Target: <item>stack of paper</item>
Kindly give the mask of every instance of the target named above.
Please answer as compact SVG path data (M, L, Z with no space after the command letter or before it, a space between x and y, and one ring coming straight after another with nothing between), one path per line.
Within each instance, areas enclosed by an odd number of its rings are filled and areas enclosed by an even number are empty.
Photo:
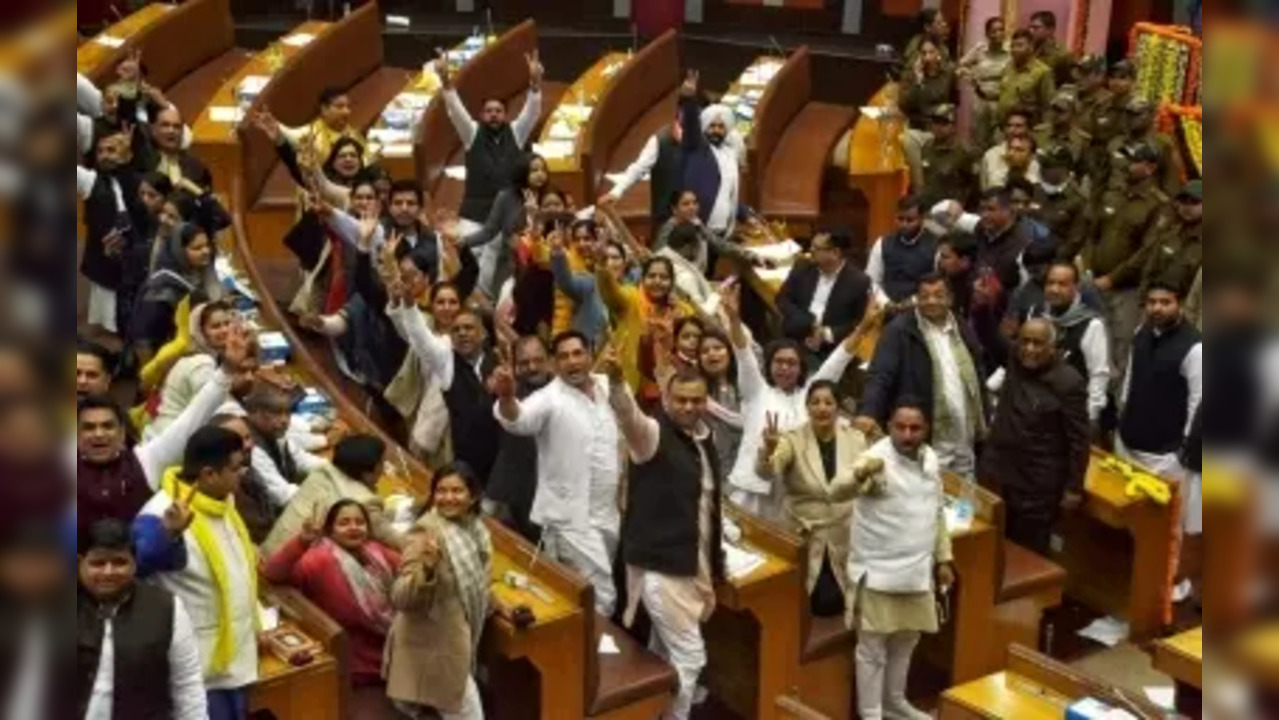
M251 105L271 81L271 76L263 76L255 75L246 77L237 87L236 93L237 101L243 106Z
M534 152L548 159L560 159L569 158L574 155L576 146L575 139L563 140L556 139L547 142L534 144Z
M106 33L102 33L94 38L95 43L111 48L117 48L122 47L125 43L124 39L119 38Z
M315 35L307 33L297 33L284 38L280 41L285 45L296 47L304 47L315 39Z
M244 112L241 107L233 106L211 106L208 111L210 121L217 123L235 124L240 122L243 118Z
M789 263L798 255L802 253L802 247L792 240L787 239L783 242L751 247L751 252L759 257L779 263Z
M1105 617L1097 620L1090 625L1078 632L1079 636L1092 640L1108 647L1114 647L1128 638L1130 631L1129 624L1112 617Z
M725 562L725 571L729 579L742 579L764 565L765 559L759 555L724 542Z

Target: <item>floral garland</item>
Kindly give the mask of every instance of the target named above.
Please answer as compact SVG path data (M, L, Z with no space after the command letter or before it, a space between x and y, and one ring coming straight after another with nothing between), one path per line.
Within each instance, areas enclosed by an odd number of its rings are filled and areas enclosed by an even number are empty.
M1202 125L1201 119L1186 114L1180 117L1181 131L1189 154L1195 168L1201 177L1203 173L1203 148Z
M1196 102L1201 82L1201 67L1202 41L1187 28L1159 26L1147 23L1137 23L1130 33L1130 52L1137 69L1137 93L1155 104L1168 103L1176 104Z
M1181 145L1189 161L1185 164L1188 169L1193 166L1194 171L1192 175L1203 176L1203 167L1202 108L1171 105L1163 105L1160 109L1158 119L1158 128L1163 133L1172 136L1180 135L1182 141Z

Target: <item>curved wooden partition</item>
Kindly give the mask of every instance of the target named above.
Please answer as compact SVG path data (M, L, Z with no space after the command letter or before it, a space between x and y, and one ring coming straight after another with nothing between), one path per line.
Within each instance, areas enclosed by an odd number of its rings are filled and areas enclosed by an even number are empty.
M592 586L540 555L536 548L497 522L489 522L497 568L518 572L529 578L555 601L544 611L534 603L539 619L532 627L520 631L502 617L490 618L483 651L493 685L504 688L496 703L511 715L528 716L531 697L539 698L537 716L549 720L582 720L595 689L588 682L588 668L598 663L596 624ZM320 390L332 402L337 414L353 431L374 435L386 442L390 455L409 477L394 479L396 488L422 498L428 494L430 471L400 446L374 422L340 389L290 324L269 291L246 231L243 183L234 178L231 193L236 266L243 270L257 295L262 326L283 333L291 348L290 367L308 384ZM519 598L522 591L495 585L495 593ZM511 691L527 687L529 695ZM531 680L527 669L530 665L536 672Z
M29 24L22 28L7 28L4 42L0 43L0 73L7 74L21 81L33 82L40 80L62 83L66 81L62 61L66 52L78 47L77 10L75 5L67 4L59 11L48 13L40 20Z
M603 176L610 168L610 162L625 137L635 129L648 130L639 122L644 115L668 97L672 89L680 84L680 63L677 32L669 30L640 50L614 77L583 130L581 163L588 200L592 199L602 185ZM673 106L666 117L674 117Z
M100 85L110 82L116 64L130 51L141 51L149 82L159 88L168 89L192 72L234 48L234 26L228 0L190 0L180 5L154 3L144 7L105 31L106 34L124 41L122 45L112 48L91 40L77 51L77 63L83 73L96 84ZM93 54L95 66L85 73L81 58Z
M809 101L812 93L811 56L807 46L803 46L791 54L782 68L769 84L756 110L754 129L748 144L748 160L749 172L760 181L753 184L755 196L748 199L749 203L759 207L766 170L790 123Z
M337 23L331 25L293 56L249 108L251 114L268 108L283 124L293 126L305 125L314 119L320 94L327 87L350 87L382 65L384 49L377 3L369 3ZM243 191L252 205L260 196L270 173L278 161L273 144L262 132L248 123L242 123L239 128Z
M478 113L487 98L509 100L523 94L528 85L525 55L537 49L538 39L536 22L530 19L503 34L497 41L487 46L460 69L453 83L471 113ZM451 159L461 151L461 143L448 117L443 97L437 96L425 112L419 125L414 154L417 178L435 200L439 194L437 188Z

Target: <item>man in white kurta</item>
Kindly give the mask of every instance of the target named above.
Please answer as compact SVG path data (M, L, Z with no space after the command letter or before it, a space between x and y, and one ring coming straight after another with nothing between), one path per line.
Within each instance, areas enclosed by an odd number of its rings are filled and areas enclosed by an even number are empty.
M554 350L557 379L524 400L518 400L512 369L503 365L494 371L495 418L509 434L535 438L538 449L538 485L529 519L543 529L544 553L586 578L595 589L596 610L607 618L614 614L617 599L612 570L617 549L620 520L617 497L620 474L620 439L616 417L609 401L609 379L591 372L593 360L589 342L579 334L567 333L558 337Z
M932 717L913 708L907 700L906 692L911 660L922 633L936 633L939 629L936 592L947 593L954 582L951 545L944 517L944 489L938 456L926 443L928 427L924 408L903 403L894 411L889 426L889 436L871 447L856 464L857 484L851 488L857 496L853 508L848 575L852 593L848 603L850 626L857 631L859 641L856 653L858 703L861 720L880 720L885 717L923 720Z

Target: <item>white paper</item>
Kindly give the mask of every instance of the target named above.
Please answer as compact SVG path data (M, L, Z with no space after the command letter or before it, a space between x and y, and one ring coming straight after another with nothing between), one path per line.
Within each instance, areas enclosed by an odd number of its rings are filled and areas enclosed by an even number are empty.
M1092 640L1108 647L1114 647L1128 639L1130 632L1129 624L1112 617L1105 617L1097 620L1085 628L1079 631L1078 636Z
M783 242L750 247L751 252L755 255L765 259L777 262L786 262L791 260L802 252L802 247L792 240L787 239Z
M601 637L598 652L602 655L620 655L621 651L613 637L604 633Z
M765 558L751 552L724 542L725 561L725 572L730 579L739 579L749 575L765 564Z
M278 629L280 622L280 612L278 608L274 607L268 607L258 604L258 610L261 630L265 632L270 632Z
M444 173L447 178L461 182L465 182L467 175L465 166L450 166L445 169Z
M103 33L94 38L95 43L111 48L121 48L125 43L124 39L113 36L109 34Z
M272 78L270 76L256 75L251 75L243 79L237 88L238 94L260 94L270 82Z
M1175 687L1168 686L1166 687L1148 687L1144 688L1144 693L1151 702L1160 707L1170 710L1175 710L1176 706L1176 692Z
M211 106L209 109L209 118L212 122L221 123L238 123L243 119L244 111L239 106Z
M281 43L293 47L304 47L315 39L315 35L307 33L297 33L292 35L287 36L281 40Z
M565 121L561 120L552 125L548 134L551 140L571 143L575 141L578 135L577 130L572 127Z
M576 148L575 140L551 140L544 143L538 143L534 145L534 152L545 158L552 159L560 159L572 157L574 155Z
M414 148L412 144L395 144L383 144L381 155L384 157L403 158L412 156Z
M944 509L944 513L948 531L951 535L964 532L970 529L973 523L973 518L970 510L966 512L958 503L947 503Z
M860 108L861 115L870 119L875 120L891 117L894 114L888 107L870 106Z

